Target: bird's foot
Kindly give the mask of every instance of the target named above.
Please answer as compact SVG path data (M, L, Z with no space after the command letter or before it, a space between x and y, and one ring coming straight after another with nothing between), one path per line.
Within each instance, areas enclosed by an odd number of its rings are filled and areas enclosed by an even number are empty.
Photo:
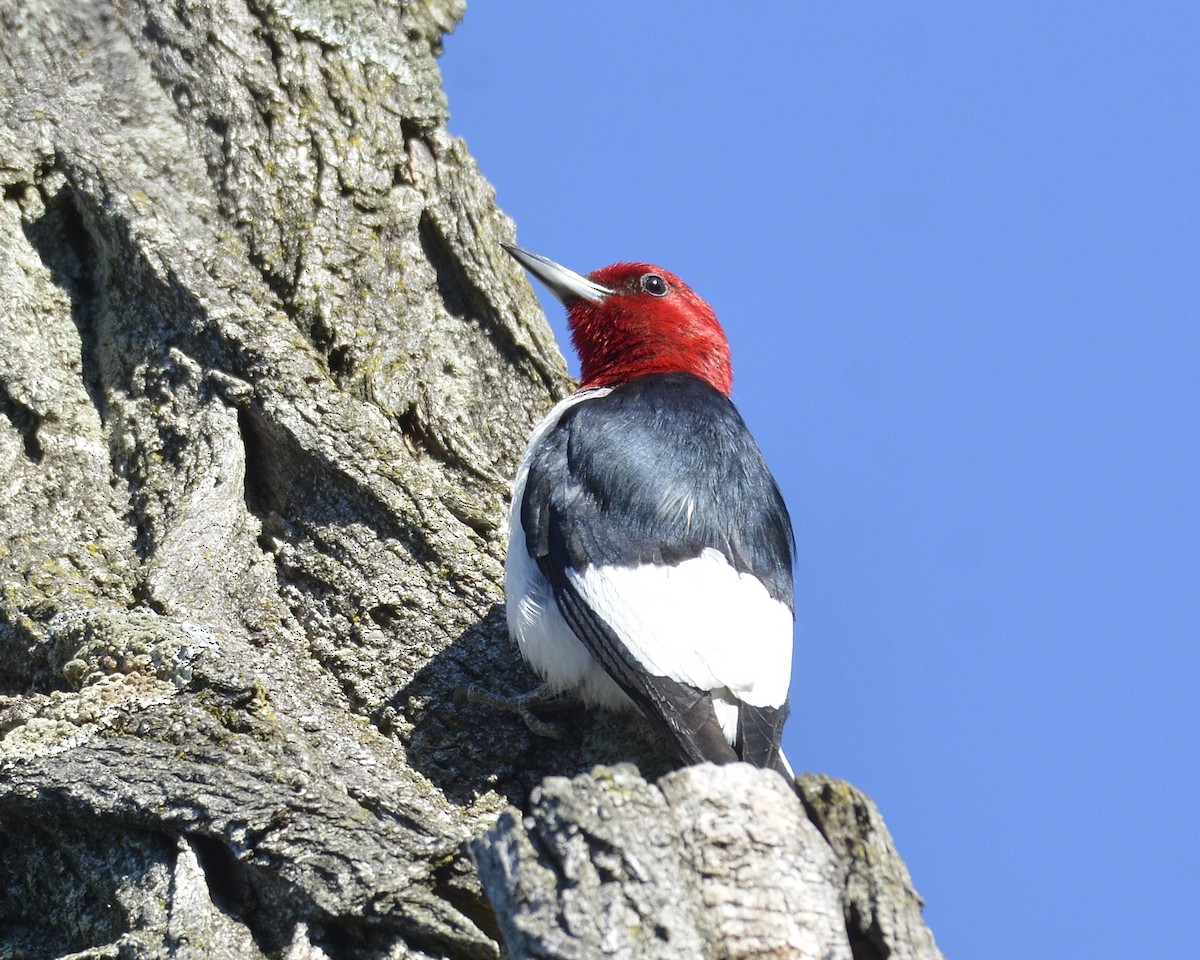
M506 697L491 692L481 687L471 685L459 687L456 691L456 698L477 705L487 706L497 710L518 715L533 734L550 739L561 740L564 736L564 730L557 724L544 720L535 713L534 709L562 709L568 705L565 698L551 690L547 683L525 693Z

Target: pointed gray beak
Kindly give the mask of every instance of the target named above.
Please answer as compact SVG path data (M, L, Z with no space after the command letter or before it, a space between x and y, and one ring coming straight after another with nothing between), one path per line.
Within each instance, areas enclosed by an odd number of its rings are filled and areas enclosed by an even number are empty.
M598 303L615 292L543 256L512 245L501 243L502 247L528 271L541 282L565 305L576 298Z

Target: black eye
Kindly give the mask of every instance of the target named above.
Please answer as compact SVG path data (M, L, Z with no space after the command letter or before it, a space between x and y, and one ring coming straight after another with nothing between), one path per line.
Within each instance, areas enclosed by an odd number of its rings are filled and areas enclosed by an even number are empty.
M657 297L665 296L669 291L668 284L662 276L653 273L649 273L642 276L640 280L641 289L650 294Z

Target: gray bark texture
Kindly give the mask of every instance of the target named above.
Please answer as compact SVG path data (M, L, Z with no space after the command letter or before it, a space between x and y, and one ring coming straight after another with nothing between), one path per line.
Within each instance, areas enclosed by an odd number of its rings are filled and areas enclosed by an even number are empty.
M836 780L802 778L799 799L777 775L740 766L675 771L639 721L567 709L562 741L537 739L517 720L457 696L468 684L513 694L535 685L505 635L501 588L508 481L532 424L571 384L527 281L498 245L514 235L461 141L449 137L435 56L461 14L462 0L0 0L0 958L264 958L719 957L938 958L907 874L870 802Z

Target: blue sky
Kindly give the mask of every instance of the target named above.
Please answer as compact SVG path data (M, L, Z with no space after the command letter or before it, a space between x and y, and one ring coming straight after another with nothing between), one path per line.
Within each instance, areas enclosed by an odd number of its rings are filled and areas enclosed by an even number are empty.
M914 876L939 945L952 959L1189 957L1200 886L1200 156L1200 5L1193 3L838 3L668 4L472 3L442 62L454 133L465 138L526 246L584 272L621 259L649 259L679 274L717 308L735 353L734 397L773 466L792 512L799 542L797 647L786 748L794 766L848 778L878 801ZM566 350L561 308L545 307Z

